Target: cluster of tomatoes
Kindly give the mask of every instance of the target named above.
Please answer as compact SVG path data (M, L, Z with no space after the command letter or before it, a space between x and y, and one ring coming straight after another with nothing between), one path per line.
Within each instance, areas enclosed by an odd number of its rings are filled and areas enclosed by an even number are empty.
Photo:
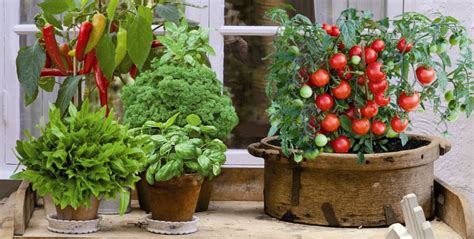
M390 119L379 115L379 108L388 106L392 98L386 93L389 86L384 66L378 59L385 48L385 42L380 39L376 39L366 46L354 45L347 51L342 43L338 43L338 52L328 58L329 69L322 67L309 74L304 67L300 74L306 79L300 91L300 96L307 99L313 96L313 89L319 93L314 96L315 107L324 115L319 121L313 118L309 122L310 126L316 130L315 141L316 146L323 147L329 142L333 151L339 153L347 153L351 147L351 140L346 136L338 133L330 142L327 135L338 130L341 126L341 113L351 120L351 129L353 134L361 136L371 133L376 136L382 136L388 134L396 135L406 130L408 123L407 117L400 117L394 112ZM416 109L420 102L420 96L418 92L408 92L402 90L398 96L397 102L399 107L407 113ZM435 72L431 67L419 66L416 70L417 79L421 85L429 85L435 78ZM402 37L398 42L397 47L400 54L409 53L413 45ZM322 27L330 36L338 37L340 32L337 26L330 26L324 23ZM349 108L342 113L335 110L335 100L343 100L349 103ZM365 100L364 105L355 105L354 94L360 94Z

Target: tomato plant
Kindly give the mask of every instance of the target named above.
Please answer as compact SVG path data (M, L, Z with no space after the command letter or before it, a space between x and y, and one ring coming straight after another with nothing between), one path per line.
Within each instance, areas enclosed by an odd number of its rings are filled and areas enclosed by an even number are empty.
M291 18L282 9L275 9L270 12L270 18L281 25L274 42L275 52L269 56L271 63L268 78L269 82L266 92L272 102L268 110L272 126L271 132L279 132L283 153L289 156L291 149L300 149L302 153L325 152L345 152L356 153L363 163L364 154L375 153L374 149L387 150L389 140L399 140L402 147L409 139L405 133L409 125L409 114L419 109L425 109L429 104L441 123L457 120L461 111L470 116L474 103L472 77L473 67L471 41L465 27L455 18L438 14L434 20L419 13L405 13L393 19L373 20L371 12L348 9L343 12L334 25L314 23L302 15L297 15ZM315 96L315 100L308 94L300 96L300 89L310 86ZM452 60L446 51L449 47L460 54L456 61ZM312 73L309 78L301 77L299 73L303 68ZM288 51L288 46L297 46L299 54L295 55ZM323 135L331 143L322 146L320 139ZM299 99L303 104L294 105L294 99Z

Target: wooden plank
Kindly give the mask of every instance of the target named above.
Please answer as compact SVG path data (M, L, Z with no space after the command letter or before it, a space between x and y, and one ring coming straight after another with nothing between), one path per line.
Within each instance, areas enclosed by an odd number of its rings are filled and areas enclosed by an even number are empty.
M457 232L464 238L470 239L474 239L474 218L472 205L469 204L467 199L454 189L445 182L436 177L434 187L435 191L436 205L436 215L447 224L451 227Z
M0 204L0 238L11 238L13 235L13 221L14 207L16 195L15 193L12 193L4 203Z
M14 235L23 235L27 227L35 208L35 195L29 182L23 180L16 193L15 205L14 214Z

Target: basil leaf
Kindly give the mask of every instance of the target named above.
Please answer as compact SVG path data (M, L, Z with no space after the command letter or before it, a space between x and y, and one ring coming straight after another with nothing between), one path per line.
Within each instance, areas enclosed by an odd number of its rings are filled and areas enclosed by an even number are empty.
M186 117L187 124L188 123L194 126L199 126L201 124L201 120L199 116L195 114L191 114Z
M44 51L40 45L36 42L34 45L23 48L19 51L16 61L17 75L21 85L25 93L25 104L28 105L32 103L36 98L38 93L38 89L40 74L45 62L46 58Z

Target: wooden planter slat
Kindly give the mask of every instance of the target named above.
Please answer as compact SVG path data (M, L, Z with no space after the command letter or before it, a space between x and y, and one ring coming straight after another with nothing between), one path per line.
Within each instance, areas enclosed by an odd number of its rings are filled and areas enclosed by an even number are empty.
M30 183L26 181L22 181L16 193L15 207L14 214L14 235L23 235L27 227L31 217L35 209L35 201L36 197L33 191Z

